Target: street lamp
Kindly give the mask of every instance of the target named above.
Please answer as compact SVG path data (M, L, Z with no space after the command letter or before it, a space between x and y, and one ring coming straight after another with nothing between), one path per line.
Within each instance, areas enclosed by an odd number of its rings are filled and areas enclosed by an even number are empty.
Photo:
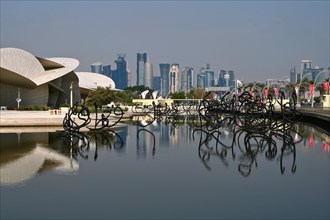
M72 109L73 105L73 82L71 82L70 89L70 106Z
M20 97L20 90L18 87L18 96L16 100L17 102L17 108L19 111L19 103L20 103L22 99Z

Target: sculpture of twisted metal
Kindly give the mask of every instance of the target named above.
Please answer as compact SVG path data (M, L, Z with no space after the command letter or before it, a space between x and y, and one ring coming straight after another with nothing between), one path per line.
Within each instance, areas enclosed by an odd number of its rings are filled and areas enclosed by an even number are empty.
M208 163L212 155L213 156L219 157L224 164L228 166L227 158L228 150L231 150L233 159L237 156L233 147L237 146L241 153L239 160L238 170L241 175L246 176L250 175L253 165L257 166L257 155L264 152L267 159L271 160L276 157L278 150L277 142L282 142L281 153L278 157L280 164L281 173L284 173L283 159L292 154L292 165L291 170L293 174L296 170L296 162L295 145L298 142L293 139L292 134L298 134L291 128L297 119L297 112L295 106L296 98L294 92L290 102L284 103L284 93L280 93L280 100L273 100L271 95L266 100L262 100L259 96L254 96L248 92L244 92L240 96L229 99L227 94L220 100L209 100L203 99L199 107L199 115L202 122L194 124L200 128L194 130L194 136L196 132L200 134L200 139L198 149L198 153L199 157L207 169L211 169ZM231 144L224 144L220 139L221 129L227 129L230 128L234 134Z
M91 131L101 131L103 140L109 140L110 136L110 133L114 134L115 139L120 141L118 142L120 143L114 142L114 148L121 148L124 143L120 136L114 131L115 130L110 129L120 122L124 115L124 111L119 107L108 107L104 110L100 112L100 107L94 102L95 118L92 118L89 108L83 105L79 106L78 102L72 107L68 111L63 120L63 124L64 132L62 132L62 135L68 143L65 145L69 147L71 152L75 154L79 154L83 158L87 159L88 157L87 152L89 151L90 139L86 134L80 132L80 129L85 127ZM97 157L97 148L94 157L95 161ZM111 146L110 142L107 143ZM96 137L95 134L92 136ZM111 116L115 116L111 118Z

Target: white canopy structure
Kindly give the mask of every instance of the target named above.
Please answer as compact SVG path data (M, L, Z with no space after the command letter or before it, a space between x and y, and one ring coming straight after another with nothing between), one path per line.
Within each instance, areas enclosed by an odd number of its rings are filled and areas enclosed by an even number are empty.
M10 108L16 108L18 98L21 105L27 106L31 105L48 106L52 108L56 108L61 104L68 103L71 99L71 94L73 94L73 102L78 102L81 98L81 93L86 96L89 91L96 89L97 86L115 88L115 82L110 78L100 74L85 72L78 73L74 72L79 65L79 61L72 58L57 57L53 58L45 58L37 57L24 50L16 48L1 48L0 77L0 105Z

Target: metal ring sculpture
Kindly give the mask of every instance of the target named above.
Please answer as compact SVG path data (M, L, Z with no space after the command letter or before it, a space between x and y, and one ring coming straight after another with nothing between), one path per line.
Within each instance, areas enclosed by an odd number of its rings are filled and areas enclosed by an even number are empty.
M200 134L200 138L198 150L199 157L207 169L211 169L208 163L212 155L213 156L219 157L224 164L228 166L227 158L228 150L231 150L233 159L237 156L233 147L237 146L241 153L239 160L238 170L241 175L246 176L250 175L253 165L257 166L257 155L264 153L267 159L272 160L276 157L278 150L277 143L282 141L281 152L279 157L281 173L284 173L283 159L291 154L293 156L291 170L293 174L296 170L296 164L295 143L300 142L303 138L295 142L291 135L295 133L291 126L296 122L297 116L297 112L295 106L296 98L293 92L290 102L284 103L284 92L280 94L280 100L273 100L271 95L266 100L262 100L259 96L254 96L247 92L243 92L240 96L229 99L227 94L220 100L208 100L204 99L200 104L199 109L199 114L201 122L194 124L200 128L194 130L194 139L196 132ZM234 133L232 141L229 145L224 143L220 140L221 129L227 129L232 128Z
M123 148L124 142L120 136L113 130L111 128L120 122L124 115L124 111L119 107L108 107L102 111L100 107L94 102L95 118L92 118L89 108L83 105L79 106L77 102L66 114L63 120L63 124L64 132L62 132L62 136L64 136L67 142L66 145L70 148L70 152L75 154L75 155L79 154L83 158L87 159L88 157L87 153L90 148L90 138L85 134L79 131L82 128L87 128L91 131L102 131L102 140L108 140L107 142L108 146L112 146L110 142L109 143L110 133L114 135L115 139L120 141L118 142L120 143L114 142L114 148L116 149ZM94 157L95 161L97 157L97 148ZM92 136L96 137L94 132ZM109 117L114 116L111 118ZM91 126L89 125L94 124Z

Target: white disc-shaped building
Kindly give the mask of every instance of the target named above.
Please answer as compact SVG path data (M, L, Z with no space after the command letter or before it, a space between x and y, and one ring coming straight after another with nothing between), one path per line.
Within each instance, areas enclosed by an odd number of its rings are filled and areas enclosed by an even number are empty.
M37 57L28 52L21 49L13 48L1 48L0 77L0 105L5 106L10 109L16 109L19 101L20 106L48 106L51 108L57 108L62 104L69 104L72 98L73 103L79 102L83 96L83 98L87 97L89 91L95 90L98 86L105 87L109 87L115 90L115 84L113 80L106 76L99 74L87 72L76 73L75 70L79 65L79 61L72 58L43 58Z

